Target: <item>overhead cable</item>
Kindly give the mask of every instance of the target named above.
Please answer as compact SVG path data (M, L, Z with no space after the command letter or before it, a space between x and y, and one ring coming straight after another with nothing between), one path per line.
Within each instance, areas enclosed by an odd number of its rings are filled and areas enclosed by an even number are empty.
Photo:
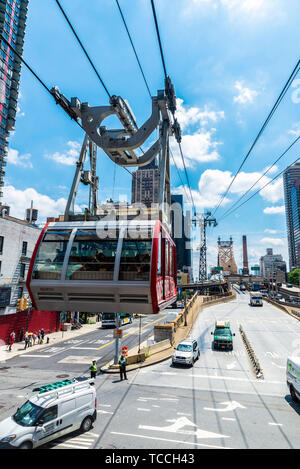
M222 203L229 191L235 180L255 146L268 124L288 90L295 77L300 69L300 59L298 61L282 90L271 110L268 116L264 122L260 130L250 148L234 176L225 192L221 197L219 202L213 211L213 215L214 215Z
M244 205L260 192L262 191L269 185L273 182L279 177L287 170L296 163L300 160L300 157L298 158L286 168L280 172L273 178L261 188L259 189L247 199L237 207L235 208L229 213L227 215L220 218L219 221L221 221L231 215L237 210Z
M142 66L135 47L130 33L124 16L123 12L121 8L118 0L115 0L119 10L120 14L128 36L135 55L137 62L139 67L150 98L152 98L151 92L143 70Z
M109 98L111 98L111 96L107 88L98 71L95 66L86 49L82 43L71 22L63 8L60 3L59 0L55 0L64 17L72 31L78 42L80 46L87 58L89 62L97 76L100 82Z
M260 181L279 161L300 139L300 134L285 151L277 158L271 166L264 171L264 172L256 181L240 198L229 208L226 211L221 217L221 219L229 212L246 196Z

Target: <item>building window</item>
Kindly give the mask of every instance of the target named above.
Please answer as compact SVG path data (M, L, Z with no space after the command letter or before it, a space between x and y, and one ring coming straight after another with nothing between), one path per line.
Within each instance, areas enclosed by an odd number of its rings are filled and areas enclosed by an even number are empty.
M22 298L23 294L23 287L19 287L18 290L18 299Z
M0 236L0 254L4 253L3 252L4 238L3 236Z
M21 263L20 266L20 277L23 278L25 277L25 271L26 265L23 263Z
M26 256L27 254L27 249L28 243L25 241L23 241L22 246L22 255Z

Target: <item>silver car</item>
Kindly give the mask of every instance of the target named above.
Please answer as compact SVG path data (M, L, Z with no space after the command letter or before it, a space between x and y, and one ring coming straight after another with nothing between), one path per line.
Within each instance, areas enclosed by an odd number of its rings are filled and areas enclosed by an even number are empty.
M193 366L195 362L200 356L200 351L199 346L197 340L191 339L187 339L178 344L174 352L172 359L172 365L181 364Z

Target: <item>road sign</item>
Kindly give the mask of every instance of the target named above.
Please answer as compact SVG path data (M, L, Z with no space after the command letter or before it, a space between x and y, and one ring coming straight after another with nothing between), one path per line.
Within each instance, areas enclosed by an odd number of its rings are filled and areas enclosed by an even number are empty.
M217 271L222 271L225 269L222 267L215 267L214 270Z
M259 266L258 266L251 267L251 270L254 271L259 271L260 269L260 267Z
M123 331L121 330L123 329L115 329L113 335L114 338L119 337L117 338L122 338Z

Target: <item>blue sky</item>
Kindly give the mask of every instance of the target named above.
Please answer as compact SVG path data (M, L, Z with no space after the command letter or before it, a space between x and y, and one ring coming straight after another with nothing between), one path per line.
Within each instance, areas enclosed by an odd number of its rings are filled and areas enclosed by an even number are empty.
M194 198L199 211L215 207L247 152L299 57L299 26L300 4L297 0L155 0L168 73L174 82L178 99L178 117L183 130L183 146ZM6 176L5 201L12 205L12 214L22 217L32 198L42 218L63 212L74 171L74 166L84 135L80 128L66 116L30 73L23 67L20 90L19 110L15 133L11 136ZM150 115L151 103L114 0L89 0L88 4L80 0L62 0L62 4L95 63L110 93L120 95L128 100L140 125ZM71 33L54 0L30 0L24 57L50 88L56 84L67 97L77 96L93 105L108 104L108 98ZM282 179L279 180L247 204L208 232L208 265L216 264L217 237L233 237L237 264L241 266L242 258L241 251L242 235L247 233L250 264L255 264L268 246L287 257L286 227L283 206ZM272 120L217 213L218 219L300 133L299 98L300 83L296 79ZM119 0L129 27L153 95L163 87L163 73L149 0ZM100 180L99 201L112 197L130 200L131 178L122 168L116 167L114 190L114 166L107 156L99 149L98 169ZM299 157L299 144L284 157L271 177ZM172 187L175 192L183 192L176 170L172 166ZM170 142L179 168L181 164L175 143ZM81 191L77 202L80 207L87 201Z

